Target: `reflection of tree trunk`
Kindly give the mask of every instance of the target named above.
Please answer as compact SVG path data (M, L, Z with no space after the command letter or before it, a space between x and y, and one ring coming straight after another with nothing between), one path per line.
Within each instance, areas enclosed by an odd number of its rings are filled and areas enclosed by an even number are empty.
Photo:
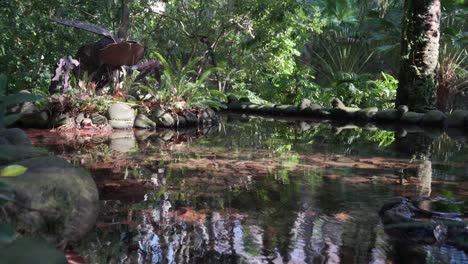
M417 175L418 177L420 186L419 191L419 195L425 197L430 197L431 193L432 173L432 165L431 161L427 160L424 160L418 167Z
M385 232L382 224L379 224L374 228L375 236L374 248L371 250L372 254L372 260L369 262L372 264L383 264L387 263L387 252L388 244L385 238Z
M435 103L434 98L436 83L436 72L438 63L440 34L439 30L441 9L440 4L440 0L405 0L401 47L401 64L399 78L399 83L397 92L396 105L407 105L412 110L421 110L433 107Z
M396 149L399 153L404 155L405 158L410 158L414 157L418 158L425 157L430 157L430 147L433 141L429 136L424 133L409 133L404 137L397 137L395 141L395 145Z
M128 0L121 0L121 18L120 25L118 31L118 37L123 39L127 39L128 35L129 22L130 12L128 6Z

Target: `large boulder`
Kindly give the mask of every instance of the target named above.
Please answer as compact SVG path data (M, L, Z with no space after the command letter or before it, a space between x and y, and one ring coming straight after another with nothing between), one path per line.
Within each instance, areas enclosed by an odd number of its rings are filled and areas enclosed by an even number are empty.
M76 241L85 235L94 225L98 215L99 203L98 191L95 183L91 176L84 170L74 166L65 160L50 155L43 155L38 157L17 160L12 163L28 168L24 174L14 177L0 177L0 181L11 189L14 194L15 203L9 202L4 206L6 213L6 220L15 223L16 227L21 229L21 233L45 239L50 243L64 246L69 241ZM0 158L0 163L6 162ZM30 156L34 156L34 152Z
M447 127L461 127L465 126L465 120L468 119L468 110L455 110L446 117L445 123Z
M121 129L128 129L133 128L135 116L135 112L134 111L128 104L122 103L114 103L108 110L109 123L112 128Z

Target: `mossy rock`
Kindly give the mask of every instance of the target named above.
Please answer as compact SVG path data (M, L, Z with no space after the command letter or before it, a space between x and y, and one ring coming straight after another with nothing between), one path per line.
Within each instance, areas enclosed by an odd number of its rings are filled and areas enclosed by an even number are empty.
M114 120L133 120L135 116L134 110L127 104L123 103L115 103L108 109L108 113L109 119Z
M133 128L134 122L133 120L109 120L109 124L112 128L117 129L129 129Z
M400 119L400 121L404 123L415 124L421 123L424 116L424 114L423 113L411 112L405 112Z
M156 119L156 124L165 127L174 127L175 125L175 120L170 113L165 113Z
M299 112L303 115L315 117L320 116L319 113L320 111L323 107L321 105L315 104L312 103L311 105Z
M275 106L272 111L273 114L288 115L294 115L298 113L298 110L296 106L292 105L275 105Z
M263 105L260 105L258 109L259 113L268 114L272 114L274 110L275 104L267 104Z
M378 108L376 107L370 107L368 108L360 109L354 113L355 118L362 120L368 121L373 120L373 119L378 111Z
M390 122L394 121L399 120L401 116L400 112L396 109L385 109L387 110L382 110L377 112L374 117L375 120L379 121Z
M228 109L230 110L237 111L244 110L248 108L248 105L250 105L250 103L244 103L246 102L242 103L232 104L228 105Z
M186 120L188 124L197 124L198 122L198 120L197 115L189 111L185 111L182 115Z
M260 107L260 105L256 104L252 104L254 103L250 104L247 107L247 109L251 112L255 113L258 112L258 111Z
M0 181L14 190L15 200L36 210L31 210L13 203L9 203L5 205L8 220L13 222L17 228L21 229L21 232L33 237L39 237L55 245L79 240L95 225L99 208L99 199L97 187L92 177L85 170L71 165L68 161L52 156L46 156L16 161L12 164L22 165L28 169L24 174L14 177L0 177Z
M96 125L104 125L108 124L108 121L106 117L102 115L97 113L93 113L91 116L92 123Z
M185 117L181 115L178 115L176 119L176 126L179 127L185 127L189 124L188 123Z
M156 127L156 123L149 118L145 115L141 114L138 114L136 118L135 117L134 127L138 128L147 129L151 129Z
M306 98L304 98L304 100L303 98L298 106L298 110L301 112L307 109L312 105L312 101Z
M466 110L455 110L446 117L445 123L447 127L464 127L465 125L465 120L468 119L468 111Z
M49 115L47 111L39 111L41 112L36 112L29 114L23 115L18 122L18 123L21 127L30 128L44 128L48 127L49 123Z
M323 118L330 118L331 116L331 112L332 108L320 108L322 109L317 109L317 116Z
M56 116L52 118L50 125L50 126L54 128L62 126L70 126L74 124L75 122L73 118L68 114L62 113L63 114L56 115Z
M229 94L227 97L228 104L235 104L239 103L239 100L235 95Z
M161 116L166 113L165 110L159 107L158 107L156 108L155 108L151 114L151 116L155 119Z
M355 114L359 109L358 109L346 107L344 108L333 108L329 110L330 114L332 118L341 119L353 119Z
M422 123L425 125L430 126L441 126L443 125L446 118L446 115L442 112L438 110L432 110L425 113L422 119Z
M114 103L108 110L109 124L112 128L119 129L128 129L133 128L135 116L135 111L128 105L124 103Z

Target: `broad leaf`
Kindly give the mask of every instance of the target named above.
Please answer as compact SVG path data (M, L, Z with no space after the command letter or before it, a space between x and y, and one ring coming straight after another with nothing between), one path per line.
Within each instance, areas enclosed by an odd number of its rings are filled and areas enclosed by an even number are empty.
M5 177L15 177L24 174L27 170L27 168L21 165L11 165L4 168L0 171L0 176Z

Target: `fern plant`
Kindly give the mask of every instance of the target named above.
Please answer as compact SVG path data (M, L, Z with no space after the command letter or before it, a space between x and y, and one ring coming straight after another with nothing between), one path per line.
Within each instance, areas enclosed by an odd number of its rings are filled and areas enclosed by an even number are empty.
M225 108L226 106L223 102L227 100L226 95L218 90L209 88L210 76L220 69L214 68L206 70L201 74L197 74L196 67L202 59L201 57L193 59L187 62L188 63L183 66L181 60L176 60L174 69L162 55L156 52L156 54L163 65L164 69L161 80L162 80L160 89L157 94L162 102L171 102L177 108L182 108L181 104L177 102L183 101L186 107L200 107Z

